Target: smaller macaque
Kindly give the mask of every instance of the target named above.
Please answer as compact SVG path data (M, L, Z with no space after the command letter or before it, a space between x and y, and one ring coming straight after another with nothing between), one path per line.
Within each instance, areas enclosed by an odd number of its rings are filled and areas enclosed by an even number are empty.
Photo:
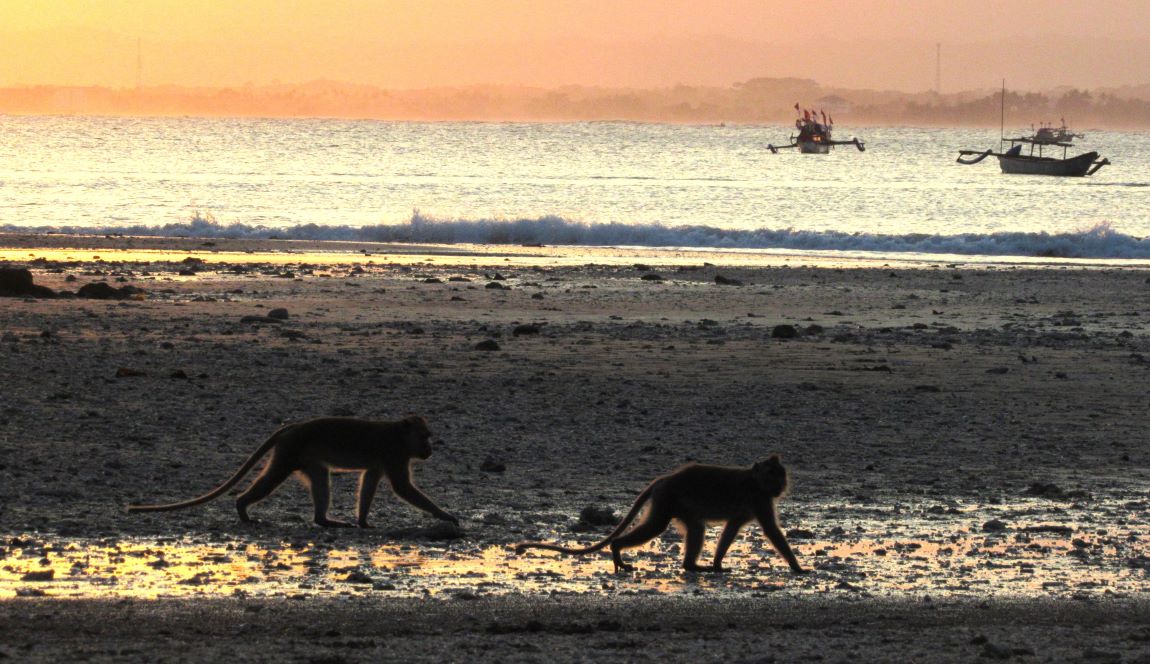
M629 512L611 534L596 544L583 548L569 548L542 542L525 542L515 545L517 555L530 547L577 555L591 553L610 546L616 572L634 569L620 557L623 549L641 546L666 530L672 520L679 520L685 528L685 540L683 566L685 570L723 572L721 561L743 525L754 519L758 521L774 547L787 562L794 573L804 573L779 526L775 508L776 502L788 489L788 474L777 454L748 468L695 464L689 464L650 483L637 498ZM709 568L696 563L702 548L707 522L722 521L726 523L718 542L713 563ZM625 530L648 502L650 507L645 517L630 530Z
M129 513L175 510L202 504L217 498L235 485L270 451L270 459L261 473L235 502L241 521L250 522L247 508L268 496L292 475L298 473L309 487L313 503L315 524L326 527L350 527L354 524L327 518L330 505L330 474L334 471L361 471L358 493L357 526L368 529L368 513L380 481L385 476L398 497L438 518L458 525L458 519L440 508L414 485L411 478L410 465L414 460L426 460L433 453L430 443L431 433L423 416L412 415L397 421L376 421L345 417L327 417L286 425L275 432L254 452L228 480L205 495L183 502L155 505L130 504L126 508Z

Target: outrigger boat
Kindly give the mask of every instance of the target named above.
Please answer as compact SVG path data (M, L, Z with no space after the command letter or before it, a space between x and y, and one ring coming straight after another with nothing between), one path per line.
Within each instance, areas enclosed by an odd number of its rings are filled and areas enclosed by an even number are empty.
M1067 143L1072 143L1075 138L1085 138L1084 134L1075 133L1068 128L1063 118L1060 126L1056 127L1051 124L1044 124L1039 127L1031 137L1036 143L1046 144Z
M961 150L957 162L963 164L975 164L990 156L997 157L1003 173L1078 177L1092 175L1102 167L1111 163L1107 158L1098 159L1098 152L1093 151L1070 157L1066 157L1066 148L1073 146L1068 143L1039 143L1026 138L1008 139L1013 146L1004 152ZM1064 148L1062 158L1042 156L1042 145L1052 145ZM1021 154L1025 143L1030 143L1029 154ZM1039 145L1039 155L1034 154L1034 145ZM971 160L963 157L972 155L978 155Z
M768 143L768 148L773 153L777 153L781 149L799 148L801 153L808 154L827 154L834 145L854 145L860 151L865 151L865 143L856 138L846 141L836 141L832 139L833 118L829 118L825 112L804 109L795 122L795 128L799 131L798 136L791 136L789 145L776 146ZM796 103L795 107L796 111L800 111L800 106Z
M979 163L988 156L994 156L998 159L1002 173L1079 177L1091 175L1112 162L1105 158L1099 159L1099 153L1093 151L1070 157L1067 156L1067 149L1073 147L1072 140L1084 136L1070 132L1063 121L1062 127L1042 126L1033 135L1007 139L1000 134L999 153L989 149L984 151L960 150L957 162L966 165ZM1043 155L1043 147L1062 147L1062 158L1057 158ZM1010 142L1011 147L1003 152L1002 147L1005 142ZM1029 145L1028 153L1023 155L1023 147ZM1004 110L1005 85L1003 85L1003 106ZM1035 154L1036 145L1039 153Z

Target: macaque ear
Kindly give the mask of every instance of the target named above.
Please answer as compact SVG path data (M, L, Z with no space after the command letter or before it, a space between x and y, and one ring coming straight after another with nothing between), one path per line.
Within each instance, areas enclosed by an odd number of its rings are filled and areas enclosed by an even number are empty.
M781 456L777 454L773 454L767 459L766 463L776 466L781 466Z

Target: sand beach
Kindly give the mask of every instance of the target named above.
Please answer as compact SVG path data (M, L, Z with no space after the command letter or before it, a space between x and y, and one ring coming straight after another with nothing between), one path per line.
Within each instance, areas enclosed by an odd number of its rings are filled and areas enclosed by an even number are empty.
M0 267L25 269L55 297L0 296L0 658L15 661L729 661L1026 661L1150 662L1150 410L1150 268L1118 264L1054 262L893 262L829 256L506 246L412 246L384 244L12 234L0 236ZM435 433L434 454L414 471L417 484L463 524L448 528L381 489L370 530L317 528L305 490L291 485L251 509L259 524L240 524L229 497L178 513L127 515L125 503L187 499L220 484L277 426L326 414L391 420L409 413L424 414ZM780 453L794 484L778 508L784 532L810 575L793 576L756 526L748 526L727 556L725 575L682 572L676 532L627 554L638 570L616 576L606 553L573 558L540 551L514 556L511 545L525 539L589 543L611 530L611 521L579 514L624 513L648 481L687 462L744 465ZM335 484L333 515L352 517L355 481L341 476Z

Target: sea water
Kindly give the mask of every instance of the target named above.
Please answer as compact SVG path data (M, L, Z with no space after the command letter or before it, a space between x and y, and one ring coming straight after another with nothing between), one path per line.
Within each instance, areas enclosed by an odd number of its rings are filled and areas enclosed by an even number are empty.
M872 256L1039 256L1150 260L1150 170L1150 133L1098 131L1087 128L1070 155L1094 149L1113 163L1089 178L1002 175L994 157L972 166L956 164L957 150L998 148L999 130L837 126L837 139L862 138L867 150L841 145L827 155L803 155L793 150L773 154L767 146L788 144L792 128L778 125L682 125L631 123L432 123L289 119L115 118L0 116L0 229L133 234L350 239L408 242L676 247L862 253Z

